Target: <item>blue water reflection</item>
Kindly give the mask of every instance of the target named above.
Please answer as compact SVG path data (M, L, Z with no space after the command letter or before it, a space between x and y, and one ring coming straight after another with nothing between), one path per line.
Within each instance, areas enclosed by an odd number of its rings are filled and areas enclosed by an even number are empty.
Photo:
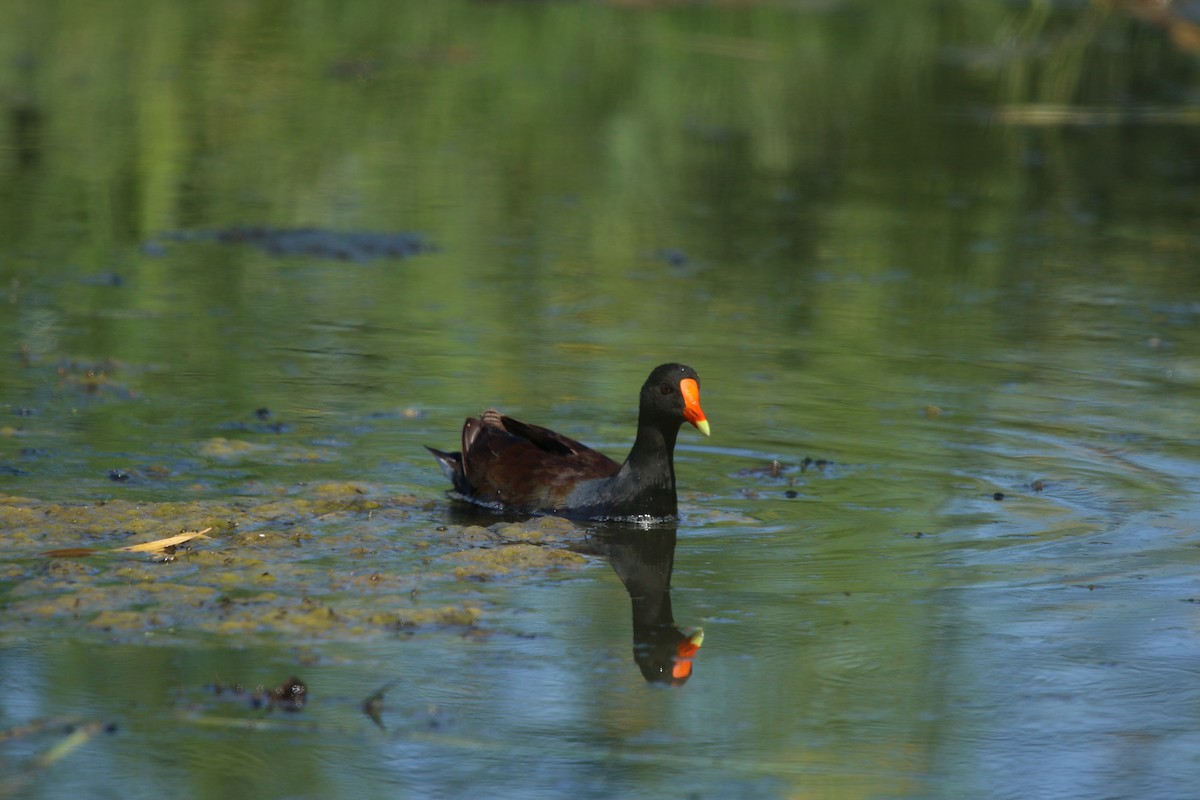
M1200 295L1191 31L1175 4L977 3L550 4L444 3L306 5L305 9L27 5L0 26L0 106L0 328L9 358L0 360L0 604L0 797L560 797L1183 798L1200 785L1197 546L1200 542ZM423 446L454 441L466 416L495 405L621 457L633 438L637 389L651 366L676 359L700 371L713 439L684 430L677 451L679 527L625 533L579 524L520 541L528 560L468 560L518 551L497 517L460 518ZM212 515L214 536L170 561L41 555L59 547L108 549L191 525ZM252 696L296 675L310 690L301 712L255 707Z

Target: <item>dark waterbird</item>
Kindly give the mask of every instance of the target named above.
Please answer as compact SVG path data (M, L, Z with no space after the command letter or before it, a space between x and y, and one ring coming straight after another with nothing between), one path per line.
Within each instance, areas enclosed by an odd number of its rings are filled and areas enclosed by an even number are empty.
M579 442L545 428L522 422L491 409L464 422L461 453L446 453L430 447L459 498L497 510L529 514L552 514L581 519L667 519L676 516L677 508L673 453L679 428L686 420L707 436L710 428L699 402L699 378L692 368L672 362L655 368L641 387L637 437L623 465Z

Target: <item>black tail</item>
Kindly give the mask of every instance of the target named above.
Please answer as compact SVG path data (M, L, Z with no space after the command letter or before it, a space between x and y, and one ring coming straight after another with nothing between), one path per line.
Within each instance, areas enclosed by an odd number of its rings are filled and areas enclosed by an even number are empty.
M461 453L448 453L426 446L427 450L436 458L444 474L451 482L456 490L466 493L467 487L462 462Z

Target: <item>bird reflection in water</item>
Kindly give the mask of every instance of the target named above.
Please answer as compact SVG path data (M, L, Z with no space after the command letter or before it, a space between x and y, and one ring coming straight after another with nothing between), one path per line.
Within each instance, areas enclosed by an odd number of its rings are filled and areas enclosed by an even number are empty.
M671 608L670 587L676 540L675 526L646 529L638 527L606 526L592 531L590 537L599 552L607 556L631 598L634 647L634 658L647 682L681 686L691 677L695 657L703 641L703 631L699 628L688 634L675 624Z

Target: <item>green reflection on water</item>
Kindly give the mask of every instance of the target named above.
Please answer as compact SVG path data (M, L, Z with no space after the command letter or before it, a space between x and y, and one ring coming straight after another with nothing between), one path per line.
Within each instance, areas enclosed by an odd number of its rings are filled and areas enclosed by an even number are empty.
M79 788L80 775L116 775L179 723L171 693L219 680L278 681L298 669L332 704L306 710L317 730L184 732L129 793L150 795L182 781L198 797L245 789L239 755L258 746L267 795L381 782L431 794L490 783L495 795L531 796L548 784L599 797L671 788L740 795L957 796L1062 777L1072 791L1120 784L1139 796L1170 796L1192 762L1179 718L1128 689L1127 676L1143 675L1146 696L1195 695L1189 672L1137 652L1193 654L1181 567L1194 563L1197 283L1194 131L1185 124L1080 124L1072 110L1165 106L1194 93L1195 65L1159 32L1102 5L934 3L625 8L600 4L370 4L149 6L133 3L10 8L0 34L0 277L10 358L0 363L0 401L19 413L3 423L1 488L51 501L268 498L293 483L358 480L422 498L396 526L398 540L437 539L442 478L419 445L450 446L463 416L492 404L619 453L628 443L636 389L650 365L677 358L699 369L714 439L682 438L678 464L685 510L674 574L676 620L707 630L693 679L679 692L650 692L630 658L629 599L599 559L578 579L468 583L462 594L489 602L484 636L426 631L417 643L195 639L191 647L112 646L69 627L22 650L23 672L7 671L5 725L48 713L130 718L129 732L71 755L87 763L38 778L45 797ZM404 260L329 261L165 234L244 225L420 232L439 248ZM358 700L399 675L413 677L390 736L357 713ZM1087 752L1130 740L1156 740L1157 779L1088 760ZM1105 739L1057 703L1086 692L1110 723ZM421 744L415 730L445 713L455 739ZM370 568L408 574L412 554L399 547ZM1124 613L1155 622L1149 643L1117 624ZM367 523L347 519L320 529L328 537L354 537ZM532 779L525 746L554 755ZM799 470L805 456L830 462L826 470ZM1008 675L1029 691L999 692ZM777 457L789 469L755 473ZM227 454L225 439L254 446Z

